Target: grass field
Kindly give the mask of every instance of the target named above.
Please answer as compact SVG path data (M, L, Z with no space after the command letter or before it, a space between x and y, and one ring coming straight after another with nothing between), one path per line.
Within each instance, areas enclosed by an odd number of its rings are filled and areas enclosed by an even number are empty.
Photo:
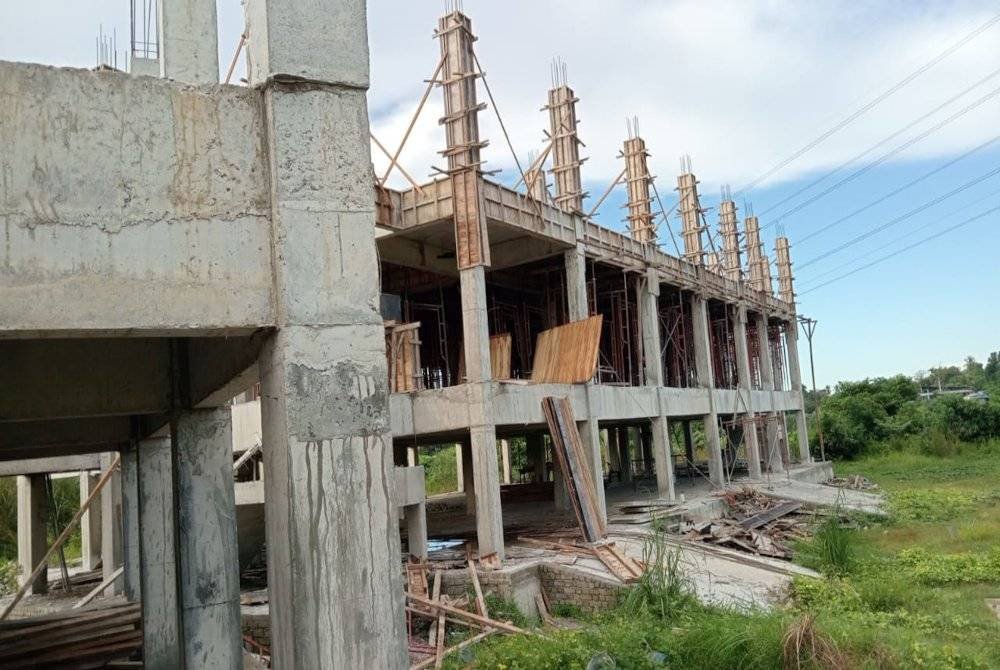
M962 446L945 456L928 456L905 449L885 452L836 466L839 475L860 473L878 483L888 495L893 518L887 523L861 519L846 529L835 523L818 528L814 539L799 546L798 560L825 573L821 579L796 579L786 603L769 612L727 610L702 606L686 595L673 578L640 585L637 596L626 599L616 610L586 620L580 630L547 632L545 638L512 637L490 640L449 661L447 668L473 667L509 670L535 668L753 668L1000 668L1000 622L985 605L985 598L1000 598L1000 444Z

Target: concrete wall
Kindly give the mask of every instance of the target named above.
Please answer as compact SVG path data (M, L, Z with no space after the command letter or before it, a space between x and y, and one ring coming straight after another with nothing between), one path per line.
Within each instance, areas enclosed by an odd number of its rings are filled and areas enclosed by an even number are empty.
M192 87L147 77L0 62L0 227L5 243L0 262L0 331L27 337L33 331L171 331L178 328L225 329L272 324L268 187L261 130L264 126L260 91L234 86Z

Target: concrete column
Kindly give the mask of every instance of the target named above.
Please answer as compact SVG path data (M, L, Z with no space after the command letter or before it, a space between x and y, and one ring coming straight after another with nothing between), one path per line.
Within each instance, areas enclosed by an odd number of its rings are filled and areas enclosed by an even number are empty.
M749 421L744 422L743 438L746 446L749 476L755 479L761 478L761 469L760 448L758 440L756 426L752 422L754 418L751 389L751 379L749 353L747 337L747 312L745 306L739 305L736 310L736 322L733 327L737 360L739 393L742 399L744 412L742 416Z
M465 356L466 382L473 383L486 381L491 378L488 322L485 283L485 268L480 265L460 271L460 281L464 352Z
M141 601L141 532L139 512L139 489L138 448L133 445L121 451L121 525L122 549L124 572L120 582L124 594L130 601L137 602Z
M540 433L530 433L525 436L527 457L528 463L532 470L535 482L543 482L546 478L546 463L544 443L544 436Z
M471 459L475 485L475 504L477 535L480 557L495 553L502 561L505 556L503 533L495 430L492 425L470 427L471 447Z
M81 542L82 566L84 570L96 570L101 563L101 509L100 500L96 499L84 513L81 522ZM90 496L101 475L82 471L79 476L79 489L81 506Z
M219 84L218 35L216 0L158 0L159 61L160 76L189 84Z
M499 445L502 469L501 477L503 484L510 484L512 475L511 470L511 458L509 441L505 439L499 440Z
M652 417L651 426L654 465L657 483L658 495L662 498L674 500L675 496L673 468L668 419L664 416Z
M428 551L428 539L426 517L426 504L422 502L404 507L404 518L407 528L408 549L410 555L423 561L427 559Z
M16 480L17 496L17 547L20 570L18 581L19 586L23 586L31 573L47 552L47 532L46 528L48 507L45 485L45 475L35 475L19 475ZM43 571L30 585L29 594L47 594L47 571Z
M419 456L417 447L413 446L409 446L406 450L407 458L407 467L416 467L419 463Z
M649 425L644 423L640 425L638 430L640 447L642 456L643 468L643 473L648 475L653 469L653 461L652 438L651 429Z
M472 464L473 461L471 440L464 438L460 445L460 459L462 466L462 490L465 494L467 515L472 516L476 515L476 506L475 481Z
M384 333L379 307L379 284L366 90L369 84L365 2L361 0L247 0L249 82L262 90L270 192L274 299L277 330L266 343L260 357L269 591L273 665L280 668L374 667L394 669L408 667L397 509L394 494Z
M138 446L138 507L140 527L140 589L142 596L143 642L143 655L144 667L154 670L183 667L182 629L178 594L177 531L175 512L175 471L170 437L143 440Z
M711 342L709 332L708 308L706 299L695 295L692 299L692 313L694 336L695 366L700 387L708 389L710 412L703 417L709 461L710 479L717 486L725 486L725 473L719 437L717 413L714 404L714 374L711 361Z
M771 408L775 406L774 388L775 389L773 364L768 329L768 318L766 314L758 316L757 331L759 340L761 381L763 390L771 392ZM784 468L781 458L776 429L777 413L772 410L767 413L764 432L765 441L764 450L764 460L769 472L781 472Z
M586 258L583 244L579 242L575 248L564 252L568 309L568 317L571 322L589 317L589 307L587 298L586 275Z
M600 432L597 420L577 421L577 426L593 478L597 505L602 519L606 522L607 517L606 500L604 484L604 467L600 444Z
M617 438L617 431L615 427L609 427L604 430L609 461L609 470L621 473L621 465L620 456Z
M649 386L664 386L661 347L659 309L659 297L660 291L659 278L656 270L649 268L646 273L645 281L641 283L639 290L639 317L642 339L645 383Z
M239 558L237 545L236 512L232 467L232 436L230 407L189 410L179 414L171 426L175 446L176 485L175 492L179 573L179 599L185 667L242 668L240 604L239 599Z
M799 458L802 463L808 463L812 461L809 448L809 438L804 406L804 397L801 376L801 369L798 348L798 329L796 321L786 323L785 340L789 364L789 373L792 392L796 394L799 402L799 409L795 411L796 422L799 444Z
M633 467L630 446L630 430L628 426L620 426L616 428L618 434L619 458L622 465L623 482L633 482Z
M102 575L103 579L108 579L115 570L123 564L123 519L122 470L115 471L102 491L100 500L102 529L101 533ZM124 592L124 580L119 579L105 590L104 595L118 595ZM106 471L113 461L113 454L102 454L102 470Z
M456 464L456 472L457 492L464 492L466 488L465 483L465 472L463 456L463 449L461 443L457 443L454 445Z

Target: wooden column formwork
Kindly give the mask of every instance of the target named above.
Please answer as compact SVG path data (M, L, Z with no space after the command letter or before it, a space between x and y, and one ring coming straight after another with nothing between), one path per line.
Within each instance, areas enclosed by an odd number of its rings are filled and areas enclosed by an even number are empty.
M787 237L781 236L776 239L775 253L778 276L779 298L787 303L794 304L795 299L789 241Z
M650 186L652 179L648 171L648 153L644 140L638 136L625 140L622 155L625 161L626 186L628 197L627 205L628 211L627 221L632 238L642 242L655 242L656 238L651 207Z
M682 226L682 237L684 249L684 259L696 265L704 265L704 252L702 241L701 210L697 188L697 181L694 175L689 170L678 177L679 210Z
M720 214L719 227L722 244L721 273L726 277L735 281L740 280L742 275L737 213L735 203L730 199L724 199L720 205Z
M548 91L548 103L543 109L549 110L550 124L550 136L552 144L553 165L551 169L556 189L555 204L563 210L576 213L582 213L583 198L587 195L582 191L581 168L582 161L579 154L580 142L577 131L576 104L578 100L571 88L564 84Z

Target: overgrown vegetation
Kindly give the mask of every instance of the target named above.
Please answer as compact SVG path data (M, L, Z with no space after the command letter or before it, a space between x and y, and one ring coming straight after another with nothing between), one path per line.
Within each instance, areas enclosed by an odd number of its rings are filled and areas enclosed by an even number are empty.
M17 502L16 477L0 477L0 560L17 561ZM52 479L54 502L53 513L55 526L58 530L54 531L52 516L48 522L48 544L53 543L57 535L69 522L79 508L79 480L75 477ZM76 528L64 546L67 559L78 558L81 554L80 528Z

